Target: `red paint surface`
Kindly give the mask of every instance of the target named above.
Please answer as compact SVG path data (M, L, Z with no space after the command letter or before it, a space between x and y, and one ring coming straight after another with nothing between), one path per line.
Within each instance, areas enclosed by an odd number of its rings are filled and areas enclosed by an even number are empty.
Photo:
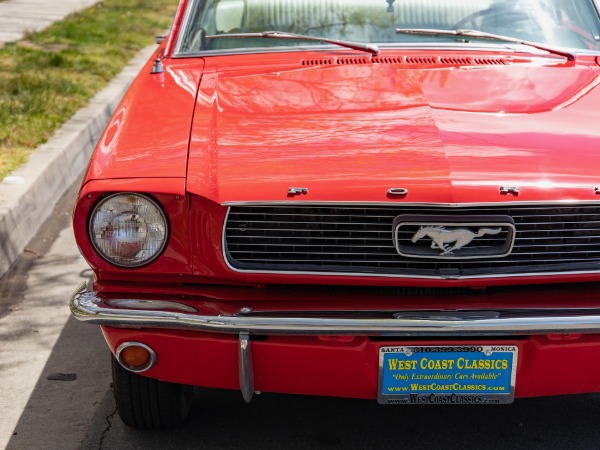
M188 191L216 202L286 200L289 186L309 187L309 193L297 201L333 201L390 202L386 194L390 187L407 187L409 194L397 202L467 203L508 201L499 195L499 185L518 184L522 192L515 201L594 200L599 164L597 106L600 102L600 73L593 61L576 64L553 58L518 59L501 66L438 67L391 64L370 64L306 67L299 64L304 55L290 54L283 64L283 55L265 55L253 64L240 58L240 68L230 68L231 57L207 59L196 107L189 160ZM438 53L418 52L427 57ZM391 56L403 55L392 51Z
M163 60L164 73L150 74L153 62L152 57L142 70L118 106L98 143L90 162L84 181L111 179L144 178L185 178L189 135L197 86L201 75L203 61L198 59L183 61L168 59Z
M255 390L272 392L373 399L377 399L377 384L379 347L390 345L472 345L474 341L454 340L425 341L401 339L374 341L364 337L292 337L272 336L265 340L252 341ZM525 339L477 339L477 345L518 345L515 398L570 394L600 391L600 335L533 336ZM103 333L113 353L118 345L127 341L138 341L150 346L157 353L158 363L145 374L150 377L175 382L213 388L239 389L237 352L238 344L236 336L174 331L162 331L128 330L103 327Z
M150 75L150 60L115 112L91 160L73 216L77 243L95 271L97 291L140 297L177 299L214 313L229 314L244 306L267 310L396 308L402 309L600 306L599 289L592 274L493 280L423 280L394 278L236 274L224 265L221 244L226 201L290 201L286 192L290 186L309 187L309 194L292 200L394 203L548 202L600 200L592 188L600 184L600 128L598 120L600 69L594 57L580 57L573 63L558 57L524 57L513 54L445 51L444 56L503 57L507 64L486 66L379 64L304 66L302 60L357 55L346 51L271 54L172 59L172 40L166 45L163 74ZM275 337L253 343L256 390L367 398L376 397L378 348L383 345L409 343L405 340L375 342L363 337L326 338L297 336ZM103 194L120 191L145 193L160 202L168 217L172 233L167 248L157 260L139 269L117 269L104 261L94 252L87 235L88 214ZM600 391L600 335L567 336L556 335L509 340L480 339L480 344L515 343L519 346L516 397ZM159 362L147 375L168 381L234 389L238 388L237 336L189 332L103 329L111 350L125 340L140 340L158 352ZM325 285L483 286L559 282L575 284L490 295L449 297L375 295L362 291L336 294L300 284ZM439 52L385 50L381 56L439 56ZM516 184L522 189L518 196L500 196L498 186ZM393 187L409 189L407 197L391 199L385 195ZM176 16L176 29L181 23L182 7ZM459 339L435 344L462 343Z

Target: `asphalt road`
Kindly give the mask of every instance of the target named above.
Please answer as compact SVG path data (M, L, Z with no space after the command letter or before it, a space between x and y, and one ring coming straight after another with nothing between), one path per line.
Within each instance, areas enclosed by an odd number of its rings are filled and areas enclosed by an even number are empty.
M437 448L487 449L600 449L600 394L538 399L517 400L515 404L502 406L381 406L372 401L266 394L256 396L251 404L245 404L239 392L198 389L191 415L185 424L179 428L157 432L141 432L125 427L116 414L111 388L109 353L97 328L78 322L69 316L67 301L75 286L89 276L89 270L77 251L70 227L70 210L76 190L71 188L44 227L45 231L35 239L12 271L0 281L0 448L17 449L206 449L243 448L329 449L400 448L424 449Z

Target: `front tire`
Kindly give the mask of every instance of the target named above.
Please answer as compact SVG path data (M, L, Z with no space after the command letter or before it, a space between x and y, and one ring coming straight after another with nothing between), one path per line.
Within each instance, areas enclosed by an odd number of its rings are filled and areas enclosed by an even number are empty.
M139 429L159 429L176 425L182 422L188 415L193 399L193 386L165 382L142 376L124 369L113 356L112 361L113 387L117 411L123 422L128 426Z

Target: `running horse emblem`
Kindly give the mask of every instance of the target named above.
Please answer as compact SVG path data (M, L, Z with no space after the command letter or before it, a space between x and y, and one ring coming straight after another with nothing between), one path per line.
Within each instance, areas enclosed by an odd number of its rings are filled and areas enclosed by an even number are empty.
M415 243L426 236L432 239L431 248L443 250L440 256L452 254L454 250L458 250L467 245L476 238L486 235L495 235L501 233L501 228L480 228L476 233L466 228L461 228L449 230L442 226L422 226L414 235L411 240Z

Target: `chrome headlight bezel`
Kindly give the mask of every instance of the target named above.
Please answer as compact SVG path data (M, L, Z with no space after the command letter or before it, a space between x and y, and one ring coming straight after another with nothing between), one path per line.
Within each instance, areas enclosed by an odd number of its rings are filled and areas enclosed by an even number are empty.
M168 243L170 235L170 228L167 216L162 206L158 202L148 195L134 192L117 192L102 197L97 203L91 211L88 217L88 237L94 249L102 259L115 266L123 268L138 268L149 264L157 259L164 251ZM128 257L108 254L97 241L94 231L94 227L98 214L106 204L120 197L133 197L147 203L146 206L152 208L163 223L157 224L164 229L162 241L149 255L143 258L139 258L135 261L126 261ZM122 210L112 216L114 217L130 212L128 210ZM134 256L139 254L140 251L149 249L142 247Z

